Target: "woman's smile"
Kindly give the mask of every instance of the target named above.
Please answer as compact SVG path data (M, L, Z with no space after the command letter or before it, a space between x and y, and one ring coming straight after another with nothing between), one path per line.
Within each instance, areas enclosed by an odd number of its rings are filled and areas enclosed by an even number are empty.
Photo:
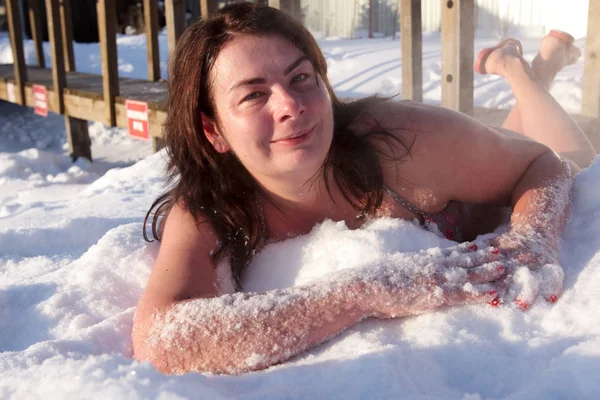
M312 136L315 129L316 125L313 125L310 129L296 133L291 134L287 136L277 140L271 141L272 144L287 146L293 146L298 145L304 143L309 140Z

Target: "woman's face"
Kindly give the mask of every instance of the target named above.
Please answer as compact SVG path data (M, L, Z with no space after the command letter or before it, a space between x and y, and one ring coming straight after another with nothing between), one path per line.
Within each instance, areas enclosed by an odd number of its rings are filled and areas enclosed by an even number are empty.
M256 179L289 179L293 177L311 176L321 167L331 144L333 132L333 120L331 100L325 85L304 53L284 38L276 35L262 36L241 35L226 45L217 57L211 76L212 94L216 110L216 125L203 117L204 132L218 152L233 151L248 170Z

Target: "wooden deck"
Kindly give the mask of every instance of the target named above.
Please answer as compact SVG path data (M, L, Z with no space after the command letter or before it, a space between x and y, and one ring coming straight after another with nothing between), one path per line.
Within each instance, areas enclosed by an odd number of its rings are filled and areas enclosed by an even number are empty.
M82 120L104 122L105 108L101 76L76 72L66 72L65 101L65 114ZM120 94L116 99L117 126L127 129L127 120L125 116L125 103L127 99L143 101L148 104L149 111L150 135L158 138L162 137L162 125L166 117L164 104L166 99L166 85L164 81L152 82L146 80L119 78ZM25 83L26 99L26 106L34 107L32 86L36 84L46 86L48 93L48 101L49 111L57 113L57 103L52 84L51 69L27 66L27 73L28 79ZM572 115L574 119L586 133L597 151L600 152L600 119L578 115ZM508 113L509 110L481 108L475 108L474 117L483 123L493 126L500 126ZM8 100L7 83L14 83L13 65L0 65L0 100Z
M97 0L102 76L75 72L70 15L70 0L46 0L48 27L52 65L45 69L39 28L43 17L38 1L30 1L27 9L22 12L29 16L36 52L36 66L26 66L23 47L20 0L5 0L14 65L0 65L0 100L8 100L7 85L13 83L15 90L15 102L34 108L33 84L46 87L48 110L65 116L66 132L73 159L82 156L92 159L87 121L98 121L111 126L128 127L125 104L127 100L142 101L148 105L147 128L144 105L136 104L143 109L142 120L130 120L132 130L150 136L155 151L162 146L162 127L166 118L165 102L167 94L165 82L160 80L157 11L158 0L143 0L147 42L148 80L118 78L115 17L117 0ZM509 111L473 108L473 66L474 32L473 15L475 8L474 0L454 0L443 3L442 28L442 106L471 115L487 125L500 126ZM585 61L583 81L582 114L573 116L589 137L596 150L600 150L600 56L600 13L600 0L589 0L588 27L585 49ZM403 70L403 99L422 101L422 55L421 0L400 0L401 14L398 21L401 27ZM164 0L169 52L173 51L179 37L186 27L185 4L182 0ZM299 4L298 0L268 0L269 5L293 14ZM217 10L218 0L199 0L203 19Z
M77 72L66 72L66 86L64 90L65 106L65 115L83 120L105 122L105 104L103 94L103 87L102 76ZM166 83L162 81L154 82L136 79L119 78L120 95L115 98L116 108L116 122L118 127L127 128L127 120L125 114L125 102L128 99L147 102L149 111L150 134L154 137L162 137L161 127L166 115L164 107L164 102L166 98ZM33 88L34 84L46 86L48 96L48 110L58 114L58 104L53 86L52 69L27 66L27 80L25 84L26 105L34 108ZM7 83L15 84L13 64L0 64L0 99L8 101Z

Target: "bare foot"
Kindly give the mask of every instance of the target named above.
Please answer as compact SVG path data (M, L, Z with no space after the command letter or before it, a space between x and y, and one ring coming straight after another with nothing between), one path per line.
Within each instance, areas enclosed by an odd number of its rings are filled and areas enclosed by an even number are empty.
M575 63L581 55L580 49L574 45L570 45L560 38L548 35L542 39L540 49L532 63L532 69L544 87L549 90L550 85L560 70L566 66Z
M503 76L503 77L507 77L506 67L509 62L511 63L517 60L522 60L523 63L521 46L519 41L511 39L506 39L500 47L494 49L485 56L481 61L483 64L485 73Z

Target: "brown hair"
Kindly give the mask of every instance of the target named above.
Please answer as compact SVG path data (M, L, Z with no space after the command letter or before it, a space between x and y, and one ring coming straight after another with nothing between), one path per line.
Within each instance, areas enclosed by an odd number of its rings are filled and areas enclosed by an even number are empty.
M219 237L220 247L212 254L215 265L226 256L231 257L231 268L239 289L241 272L249 262L261 238L260 212L256 200L257 184L232 152L218 153L203 134L201 113L216 122L215 107L212 101L209 74L221 49L237 34L259 35L276 34L286 38L307 56L329 91L332 101L334 120L334 132L331 147L322 168L328 191L330 187L329 176L339 188L346 199L366 216L379 208L383 197L383 176L379 160L382 155L373 144L372 138L386 141L398 139L377 124L368 132L359 135L348 128L370 106L384 99L372 97L344 104L335 95L327 77L327 63L315 39L298 21L276 9L252 3L239 3L225 6L209 18L192 23L182 35L171 58L169 66L167 117L164 128L166 149L169 159L167 173L171 188L153 203L144 220L144 239L149 240L146 234L146 224L152 213L152 233L154 238L161 240L164 219L175 203L183 204L198 224L208 221Z

